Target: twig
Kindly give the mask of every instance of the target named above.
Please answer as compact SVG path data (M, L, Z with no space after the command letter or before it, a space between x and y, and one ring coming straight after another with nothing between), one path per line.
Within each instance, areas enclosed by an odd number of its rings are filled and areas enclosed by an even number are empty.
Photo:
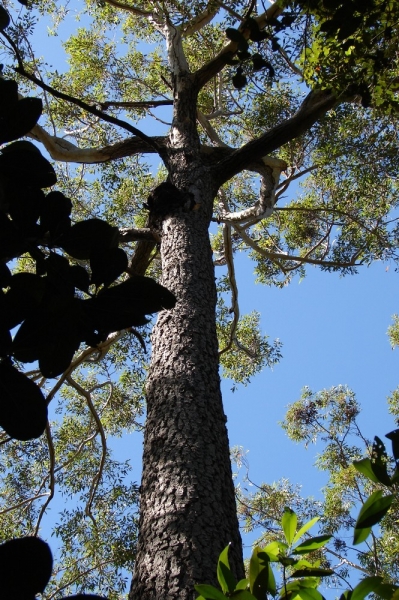
M93 477L90 489L89 496L85 509L85 513L92 521L96 529L97 525L91 510L93 501L103 474L106 456L107 448L106 438L103 426L91 398L91 393L83 388L79 383L75 381L71 375L68 375L66 380L79 394L85 398L91 413L96 423L101 439L102 450L99 468L95 476Z
M55 493L55 451L51 433L50 425L47 421L46 429L46 433L47 441L49 452L49 463L50 461L49 470L50 485L49 488L49 494L47 499L41 508L36 524L34 535L37 536L38 534L42 518L49 504L53 498Z

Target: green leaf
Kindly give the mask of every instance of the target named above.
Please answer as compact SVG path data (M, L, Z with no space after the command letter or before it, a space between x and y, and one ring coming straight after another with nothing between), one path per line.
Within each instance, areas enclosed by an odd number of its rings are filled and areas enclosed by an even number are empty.
M241 579L237 584L235 590L235 591L242 590L246 590L249 585L249 580L247 579Z
M388 459L384 443L382 441L378 436L375 436L372 451L371 467L375 475L378 479L378 481L387 486L392 486L391 480L387 472L387 463Z
M195 590L202 596L207 600L225 600L226 596L220 591L212 585L204 584L194 585Z
M379 480L374 473L372 467L370 458L364 458L364 459L357 461L353 461L353 465L357 471L365 476L372 481L379 484Z
M353 545L357 545L361 543L366 540L371 532L371 527L366 527L368 528L361 528L359 529L355 528L354 532Z
M383 490L378 490L369 497L363 505L358 516L355 527L357 529L361 529L371 527L381 521L391 506L393 499L393 495L383 496Z
M399 591L399 587L391 584L381 583L374 591L374 593L385 600L392 600L394 594L398 592Z
M302 600L322 600L322 597L323 598L321 594L318 590L310 588L300 588L300 590L294 595L293 595L291 600L294 600L295 598L299 598Z
M293 543L294 543L299 540L301 536L311 528L320 518L321 517L315 517L303 525L295 535L293 539Z
M268 591L274 596L276 595L277 591L275 577L271 566L269 562L268 567L268 572L269 570L268 577Z
M282 542L277 541L273 541L275 542L272 542L262 549L262 552L265 552L269 557L271 561L278 561L279 559L279 553L284 554L288 549L288 545Z
M269 556L258 547L255 547L250 560L249 574L250 590L257 600L263 600L269 588ZM274 582L274 577L272 573L273 580Z
M289 546L293 541L297 526L297 517L294 511L290 508L286 507L283 514L281 522L285 537Z
M249 591L245 590L239 590L234 592L229 596L232 598L236 600L256 600L255 596L252 595Z
M314 568L302 568L304 569L299 569L294 572L291 576L292 578L299 577L313 576L320 577L329 576L334 574L334 571L332 569Z
M382 577L376 576L370 576L372 577L367 577L360 581L352 591L351 600L362 600L369 594L377 589L380 585L383 579Z
M305 554L311 552L320 548L326 545L332 536L327 534L328 535L323 535L314 537L307 540L295 548L293 551L296 554Z
M222 589L223 593L230 592L234 590L236 586L236 582L231 572L229 564L228 557L229 545L224 548L224 549L221 553L218 560L217 571L217 575L218 581Z

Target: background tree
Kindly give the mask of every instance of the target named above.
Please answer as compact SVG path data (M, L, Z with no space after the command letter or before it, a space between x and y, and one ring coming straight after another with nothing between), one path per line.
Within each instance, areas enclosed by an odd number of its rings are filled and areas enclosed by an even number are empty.
M228 541L232 542L231 562L237 578L242 574L242 560L224 416L219 389L218 360L232 373L243 356L250 371L237 370L238 381L279 358L279 346L272 346L258 333L256 316L240 319L233 253L239 249L250 251L256 262L260 282L284 286L308 264L350 274L375 259L397 259L397 225L391 211L396 207L397 133L393 112L397 71L395 48L385 30L395 28L397 7L388 2L373 2L371 23L366 13L353 3L356 25L342 37L342 21L321 30L322 23L329 20L317 4L284 6L276 4L265 10L244 4L160 3L125 4L112 1L77 7L83 25L64 42L70 69L59 74L34 53L35 39L27 35L34 26L34 11L16 19L3 35L4 49L11 57L5 72L12 71L15 58L21 86L43 90L47 117L31 130L30 137L43 145L54 160L68 163L58 174L66 193L75 198L75 215L106 216L120 228L121 240L129 250L129 273L162 272L162 281L179 299L175 311L161 315L153 332L151 365L146 386L147 410L139 542L131 598L193 597L193 582L212 582L218 555ZM92 385L62 376L50 394L50 399L64 381L73 386L75 414L80 424L79 458L91 434L76 397L103 402L110 411L109 426L117 432L129 415L129 385L118 404L104 398L101 375L93 374ZM131 124L166 104L173 104L172 122L167 136L164 127L148 136ZM222 277L217 311L221 344L219 355L216 335L214 263L227 265L227 276ZM288 184L308 174L304 196L295 202L283 204ZM38 3L39 14L53 16L55 30L69 15L56 4ZM150 170L137 159L144 154L159 155L164 165L155 181L147 176ZM367 54L384 50L383 83ZM351 79L352 55L365 58L367 70ZM321 40L337 54L331 64L316 50ZM357 40L369 31L371 48L365 53ZM121 360L122 346L109 352L111 362ZM366 111L359 103L382 106L386 112ZM302 78L313 84L317 74L317 88L307 94ZM82 175L97 174L94 164L102 163L98 181ZM309 75L308 51L318 57ZM210 240L208 231L211 223L221 228ZM65 532L72 537L75 526L70 518ZM227 290L231 290L231 307L226 309ZM71 169L69 163L88 165ZM69 434L64 447L69 453ZM48 472L55 474L54 462Z

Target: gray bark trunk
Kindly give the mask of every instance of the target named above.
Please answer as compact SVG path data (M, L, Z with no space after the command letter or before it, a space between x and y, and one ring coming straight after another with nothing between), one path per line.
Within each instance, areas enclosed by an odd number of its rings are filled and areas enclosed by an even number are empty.
M221 399L215 319L216 289L208 229L214 192L211 188L210 179L204 168L184 168L184 156L176 158L180 168L174 179L181 189L190 190L201 205L197 210L181 211L166 217L161 224L162 283L175 293L178 300L175 310L161 313L153 333L152 361L147 384L147 416L144 447L139 544L130 598L136 600L192 599L196 597L193 583L215 583L218 554L231 541L231 562L238 578L243 576L241 539L238 526L225 417Z

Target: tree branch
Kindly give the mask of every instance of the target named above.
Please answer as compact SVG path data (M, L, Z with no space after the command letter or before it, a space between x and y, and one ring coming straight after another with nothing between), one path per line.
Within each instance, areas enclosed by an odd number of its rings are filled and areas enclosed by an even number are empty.
M279 148L283 145L307 131L332 108L337 104L337 98L329 91L312 91L305 99L300 108L293 116L282 123L274 127L267 132L256 139L249 142L239 149L234 151L230 156L219 161L214 167L213 172L216 182L219 187L240 171L246 168L252 163Z
M285 253L280 253L270 252L259 246L244 230L244 229L235 224L233 226L236 231L248 245L262 256L273 261L275 259L279 261L287 261L331 267L339 267L343 268L348 267L361 266L361 263L355 263L356 258L350 262L345 263L341 262L329 261L294 255L290 255Z
M205 10L203 11L187 23L181 26L182 35L183 39L192 35L200 30L211 22L218 12L219 10L215 3L209 2Z
M102 110L106 110L111 107L122 108L152 108L160 106L168 106L173 105L173 100L154 100L152 101L147 101L125 102L110 101L104 102L99 104Z
M64 138L53 136L46 132L44 128L37 124L27 135L32 139L43 144L43 145L53 160L83 164L93 164L102 163L142 153L159 153L154 149L154 145L166 151L167 138L160 136L152 138L154 144L149 145L138 137L128 138L120 142L101 148L80 148Z
M254 218L258 220L269 217L272 213L276 199L275 192L278 185L281 172L287 168L287 162L269 156L265 157L255 165L251 165L251 170L253 170L261 175L261 183L259 195L259 200L252 206L246 209L236 212L232 212L222 213L221 218L222 222L240 222Z
M78 106L87 112L96 116L107 122L111 123L118 126L135 135L154 149L161 157L163 153L161 147L160 149L154 140L155 139L148 136L135 127L126 122L116 118L79 99L59 91L46 84L25 69L20 58L18 58L19 66L15 67L15 71L22 75L34 83L42 89L52 94L53 96L76 105ZM9 36L6 37L9 41Z
M116 8L120 9L125 10L137 16L140 16L148 18L148 17L152 17L153 13L149 11L145 11L136 7L120 2L117 0L105 0L105 2Z
M211 79L226 66L228 62L235 54L238 48L238 44L234 42L230 42L220 51L218 55L198 70L195 74L195 82L199 90ZM257 22L260 29L264 28L269 20L277 18L284 9L276 2L271 6L261 15L255 19ZM250 29L241 26L239 29L245 38L249 40Z

